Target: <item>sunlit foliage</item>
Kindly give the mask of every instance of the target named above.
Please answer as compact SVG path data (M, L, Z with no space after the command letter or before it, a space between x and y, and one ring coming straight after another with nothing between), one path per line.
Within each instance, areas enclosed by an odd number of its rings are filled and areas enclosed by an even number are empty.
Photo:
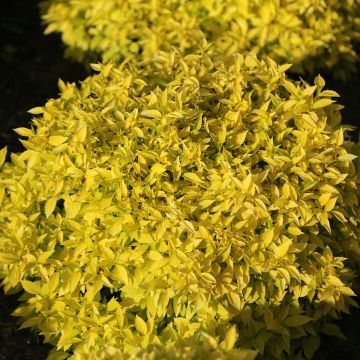
M197 49L204 35L209 42L213 42L219 55L223 57L235 51L252 51L261 56L268 55L278 62L294 63L293 71L308 71L313 72L319 69L332 69L336 76L343 77L354 69L357 56L353 46L359 43L360 29L360 0L221 0L68 0L51 0L44 3L43 19L47 25L46 33L59 32L68 48L68 54L80 60L88 59L119 60L130 55L139 55L143 58L151 57L161 50L170 50L173 45L187 52Z
M324 88L325 82L319 75L313 84L290 81L285 74L290 65L278 65L270 59L259 60L253 55L234 55L229 63L218 62L206 48L184 58L175 52L159 54L154 60L92 66L99 73L89 77L78 86L59 81L61 96L29 111L34 115L31 128L18 128L25 150L5 162L6 148L0 152L0 273L6 293L23 290L22 303L13 313L23 319L23 327L34 327L58 350L51 359L63 359L67 354L98 351L115 342L119 352L126 353L158 344L166 346L203 332L224 342L231 323L230 340L238 333L235 348L252 349L270 359L311 357L319 345L319 331L339 335L339 330L328 321L353 304L352 272L344 263L346 256L354 263L359 259L359 184L357 146L348 140L349 127L340 124L340 107L334 99L339 95Z

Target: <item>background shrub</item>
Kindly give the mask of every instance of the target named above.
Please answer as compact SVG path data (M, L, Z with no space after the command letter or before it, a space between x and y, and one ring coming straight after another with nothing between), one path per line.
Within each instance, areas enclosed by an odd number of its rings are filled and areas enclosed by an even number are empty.
M223 0L196 0L192 1L176 0L131 1L126 0L51 0L44 3L43 18L47 26L45 33L60 32L64 42L68 47L68 54L80 60L89 59L120 60L127 56L140 54L142 58L150 58L160 50L170 50L174 45L187 53L197 48L204 35L209 42L213 42L218 54L223 57L237 51L241 52L250 50L261 56L268 55L278 62L295 63L293 70L299 72L313 72L319 69L332 69L337 77L343 77L354 68L357 57L354 47L359 41L360 17L360 4L358 0L297 0L263 0L253 1Z

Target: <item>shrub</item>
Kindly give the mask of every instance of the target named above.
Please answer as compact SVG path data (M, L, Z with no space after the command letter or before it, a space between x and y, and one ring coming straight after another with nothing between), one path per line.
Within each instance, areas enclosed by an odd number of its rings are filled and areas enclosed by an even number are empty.
M93 66L99 73L84 80L79 87L59 81L61 96L29 111L34 115L31 128L17 128L16 132L27 139L21 141L26 150L19 154L11 154L11 162L5 162L6 149L1 150L0 195L0 272L5 292L24 291L14 315L23 318L22 327L34 327L58 348L58 359L66 353L101 350L113 340L121 353L158 344L166 346L204 331L210 336L223 338L231 323L240 329L235 348L255 349L269 359L281 359L286 355L310 358L319 344L317 334L321 331L331 334L339 331L329 321L353 304L352 272L344 263L346 255L355 261L359 258L358 197L359 180L355 145L346 139L349 127L340 125L340 106L332 100L337 94L324 88L325 82L319 75L313 85L289 80L286 75L287 65L278 65L270 59L260 61L252 55L234 55L229 63L217 62L209 50L204 49L184 58L175 52L163 53L151 61Z
M241 52L250 50L262 56L268 55L278 62L295 63L293 70L300 72L307 71L313 72L320 68L333 69L336 76L344 77L350 70L354 70L357 57L353 43L358 43L360 32L360 5L358 0L323 0L319 1L305 0L269 0L249 1L227 0L223 1L211 0L197 0L193 1L173 0L136 1L122 0L51 0L45 2L43 18L47 26L45 33L60 32L70 55L81 60L88 57L99 57L106 61L113 60L120 60L127 56L141 53L142 57L150 58L160 50L168 50L174 45L186 52L198 47L204 33L207 40L214 43L221 57L237 51Z

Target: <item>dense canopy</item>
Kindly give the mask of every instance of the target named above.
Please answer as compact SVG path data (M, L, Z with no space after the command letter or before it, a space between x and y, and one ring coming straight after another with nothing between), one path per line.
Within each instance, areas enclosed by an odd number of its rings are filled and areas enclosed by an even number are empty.
M102 0L49 0L44 2L43 18L47 26L46 33L60 32L69 54L81 60L101 58L105 61L119 61L130 55L138 55L142 58L148 58L156 55L159 50L169 51L174 46L186 53L198 48L204 36L208 42L213 42L219 56L223 58L234 52L252 51L262 57L268 55L278 62L295 63L293 70L315 72L319 69L332 69L335 75L341 77L354 70L357 55L353 47L359 43L360 31L360 0L258 0L254 1L242 0Z
M232 324L238 331L237 348L252 349L266 355L266 359L302 356L309 358L319 345L318 332L337 333L337 328L327 322L352 304L352 271L344 264L345 256L354 259L359 256L358 198L359 176L356 170L356 146L347 140L347 127L340 124L340 107L332 98L338 94L324 88L324 80L317 76L314 85L289 80L285 73L290 65L278 65L271 59L259 60L253 55L234 55L228 63L218 62L207 48L184 57L175 52L161 53L153 60L93 66L99 73L89 77L78 86L60 81L60 97L30 111L34 116L32 127L16 129L26 150L19 154L11 154L11 162L5 162L5 149L1 150L0 195L0 275L7 293L24 289L23 304L13 313L24 319L23 327L35 327L60 351L94 351L114 342L124 352L158 344L167 345L194 336L203 331L222 340Z

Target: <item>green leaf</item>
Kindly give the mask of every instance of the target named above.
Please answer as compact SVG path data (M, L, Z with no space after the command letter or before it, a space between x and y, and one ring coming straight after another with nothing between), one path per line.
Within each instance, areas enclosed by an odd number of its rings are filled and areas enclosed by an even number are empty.
M325 334L331 336L335 336L342 339L347 340L348 340L346 336L343 334L338 325L329 323L326 323L321 326L320 331Z
M319 349L320 345L320 339L318 336L314 335L307 336L309 337L304 338L303 343L304 352L306 359L310 360L318 349Z
M292 315L294 316L289 316L283 323L283 325L290 327L298 327L304 325L309 322L313 320L312 318L305 315Z

